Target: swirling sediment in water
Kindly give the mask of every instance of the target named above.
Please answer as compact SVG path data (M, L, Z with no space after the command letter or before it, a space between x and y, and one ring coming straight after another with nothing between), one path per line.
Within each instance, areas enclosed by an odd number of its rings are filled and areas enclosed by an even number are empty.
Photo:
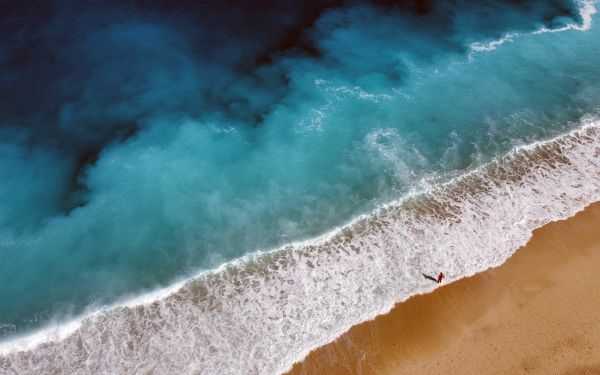
M566 218L600 198L600 121L588 116L580 128L554 139L517 148L506 156L432 190L385 206L313 241L289 245L273 251L245 257L187 282L171 294L146 304L116 307L87 317L66 337L21 351L16 344L4 343L0 366L6 372L116 373L146 371L161 373L241 373L262 374L283 372L314 348L332 340L353 325L387 311L397 302L432 289L432 285L422 278L421 273L444 270L451 281L500 264L529 239L532 230L552 220Z
M600 197L600 105L599 30L592 26L596 1L482 2L476 6L460 0L421 6L421 2L325 1L266 14L250 6L233 13L215 3L130 2L125 5L66 7L59 1L47 1L47 14L22 6L0 21L1 30L13 30L0 45L1 92L15 100L0 103L0 284L0 373L200 373L269 374L284 371L314 348L334 339L353 325L388 310L396 303L435 287L420 275L444 270L450 281L502 264L543 223L570 216ZM169 287L139 296L140 291L171 283Z

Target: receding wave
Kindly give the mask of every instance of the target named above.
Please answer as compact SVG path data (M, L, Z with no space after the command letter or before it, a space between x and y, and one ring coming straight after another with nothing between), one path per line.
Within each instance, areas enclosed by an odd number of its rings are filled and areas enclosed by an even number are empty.
M506 156L431 190L385 206L313 241L291 244L271 252L255 254L227 264L217 270L203 274L155 300L136 305L131 303L94 314L64 328L62 336L55 330L50 334L33 336L2 344L0 362L2 373L164 373L265 374L283 372L314 348L334 339L353 325L387 311L396 303L416 294L431 291L435 286L420 275L443 270L451 281L500 264L529 239L533 229L549 221L569 217L600 197L600 119L588 117L573 131L557 138L515 149Z

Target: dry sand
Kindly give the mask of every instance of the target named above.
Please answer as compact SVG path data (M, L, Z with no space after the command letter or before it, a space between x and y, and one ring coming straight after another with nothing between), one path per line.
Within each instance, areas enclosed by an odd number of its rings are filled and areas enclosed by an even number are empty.
M600 203L595 203L571 219L551 223L535 231L531 241L501 266L441 287L431 294L416 296L398 305L389 313L353 327L336 341L315 350L301 363L295 365L290 374L600 374Z

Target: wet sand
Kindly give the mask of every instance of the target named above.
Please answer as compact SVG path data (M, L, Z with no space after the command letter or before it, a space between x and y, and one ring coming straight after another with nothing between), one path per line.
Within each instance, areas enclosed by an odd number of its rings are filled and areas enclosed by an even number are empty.
M336 341L315 350L302 362L295 365L290 374L586 374L600 374L600 202L594 204L570 219L551 223L535 231L531 240L501 266L444 286L429 294L417 296L397 305L390 313L353 327Z

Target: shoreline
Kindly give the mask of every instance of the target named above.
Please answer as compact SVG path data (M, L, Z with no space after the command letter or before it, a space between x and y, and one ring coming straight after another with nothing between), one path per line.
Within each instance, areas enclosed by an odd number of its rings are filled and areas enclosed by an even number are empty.
M118 306L86 317L70 332L57 327L60 336L49 337L42 331L36 346L25 350L1 345L9 351L0 355L0 368L24 373L33 366L46 372L64 372L65 368L96 372L128 372L147 367L148 371L171 372L195 372L199 363L207 371L241 373L279 373L287 370L311 350L340 336L346 329L392 307L394 303L417 293L433 290L438 286L420 277L421 272L444 271L449 280L500 264L530 238L533 229L551 220L571 216L591 202L599 200L600 174L595 150L600 141L600 122L591 114L581 119L580 127L554 138L516 147L510 153L455 178L423 196L421 200L386 206L313 240L288 245L269 252L245 256L200 277L189 280L178 290L161 299L134 306ZM140 365L138 358L150 356L157 360ZM92 352L80 344L81 340L94 343ZM25 337L16 344L32 343ZM423 245L407 249L406 244ZM239 336L250 338L240 341Z
M568 219L551 222L533 231L532 238L502 265L443 286L428 294L418 295L398 304L389 312L355 326L334 341L312 351L303 361L296 363L288 374L369 374L506 373L556 373L575 374L600 372L600 346L595 345L600 339L596 313L600 308L600 236L600 202L595 202Z

